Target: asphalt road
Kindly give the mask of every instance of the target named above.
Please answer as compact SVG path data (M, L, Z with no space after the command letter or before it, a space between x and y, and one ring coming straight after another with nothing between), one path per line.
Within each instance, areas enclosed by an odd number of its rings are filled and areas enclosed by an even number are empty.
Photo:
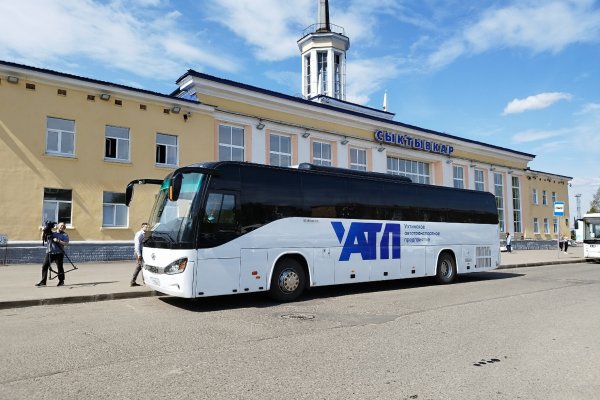
M600 399L600 264L568 264L468 275L453 285L439 286L426 279L317 289L297 303L277 305L256 294L191 301L155 297L101 302L0 310L0 399L156 399L553 399Z

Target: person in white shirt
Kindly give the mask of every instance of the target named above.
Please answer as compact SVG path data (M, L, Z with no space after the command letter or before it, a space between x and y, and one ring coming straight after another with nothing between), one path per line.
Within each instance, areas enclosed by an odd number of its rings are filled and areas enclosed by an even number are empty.
M563 243L564 253L567 254L568 254L567 249L568 251L569 244L569 240L567 236L563 236L563 240L564 244Z
M512 239L511 238L510 233L507 232L506 235L506 248L509 253L513 252L512 251L512 247L511 243Z
M135 234L134 239L134 256L136 257L136 261L137 265L134 271L130 285L132 287L136 286L140 286L136 281L137 277L141 270L143 265L143 258L142 254L143 242L145 235L146 230L147 231L148 227L148 223L145 222L141 224L141 229Z

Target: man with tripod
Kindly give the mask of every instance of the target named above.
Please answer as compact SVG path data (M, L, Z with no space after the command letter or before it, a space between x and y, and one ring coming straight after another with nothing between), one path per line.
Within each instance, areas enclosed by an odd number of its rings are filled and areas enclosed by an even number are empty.
M42 279L36 286L41 287L46 285L48 271L52 262L55 262L57 266L58 276L59 281L57 286L63 286L65 277L64 274L63 261L65 253L64 252L64 246L69 243L69 239L68 235L65 231L65 222L59 222L57 226L57 232L54 232L49 235L45 235L42 232L42 240L46 242L47 245L46 256L42 269Z

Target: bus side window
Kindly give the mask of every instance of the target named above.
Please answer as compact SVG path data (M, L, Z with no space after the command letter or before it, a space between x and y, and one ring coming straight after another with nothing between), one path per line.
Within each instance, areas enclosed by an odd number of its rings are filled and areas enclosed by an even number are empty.
M236 223L235 208L235 197L234 195L218 193L209 193L203 218L203 223L232 225Z

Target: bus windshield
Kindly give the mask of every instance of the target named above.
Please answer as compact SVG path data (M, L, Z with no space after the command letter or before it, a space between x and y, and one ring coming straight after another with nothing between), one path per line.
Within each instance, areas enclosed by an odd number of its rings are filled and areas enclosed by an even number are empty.
M584 228L584 241L588 241L596 243L596 242L600 242L600 217L596 218L584 218L585 223Z
M146 247L181 249L193 249L197 222L195 217L198 213L201 192L205 175L197 172L183 172L181 188L177 201L171 201L168 196L170 176L164 180L156 199L149 221L150 229L145 243Z

